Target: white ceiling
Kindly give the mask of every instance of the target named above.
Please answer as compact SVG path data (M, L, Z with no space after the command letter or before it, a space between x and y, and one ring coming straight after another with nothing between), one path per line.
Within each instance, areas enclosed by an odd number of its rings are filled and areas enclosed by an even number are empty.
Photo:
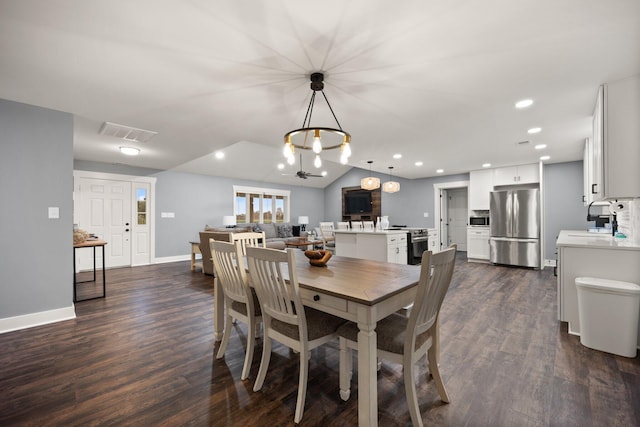
M394 174L408 179L433 176L440 167L449 175L480 168L485 161L497 166L536 162L545 153L553 163L581 159L584 138L590 134L590 119L598 85L640 73L640 0L525 0L445 1L328 0L317 2L294 0L178 1L138 0L134 2L95 0L1 0L0 5L0 97L75 114L74 157L80 159L323 188L350 168L337 164L337 149L323 155L327 177L303 180L281 173L283 133L301 126L310 97L309 74L317 70L325 72L325 92L343 128L352 134L352 166L367 168L366 160L374 160L373 169L385 173L394 165ZM105 121L159 132L150 142L127 144L142 148L139 157L125 157L116 150L124 141L97 134ZM317 102L312 125L335 127L334 120L324 119L324 103ZM534 99L533 107L516 111L513 103L524 98ZM316 173L311 158L303 159L303 169ZM538 135L527 135L527 128L543 127ZM227 156L217 161L212 154L221 149ZM545 150L533 150L537 143L548 144ZM299 168L297 164L284 170L290 175ZM391 158L396 152L404 155L399 161Z

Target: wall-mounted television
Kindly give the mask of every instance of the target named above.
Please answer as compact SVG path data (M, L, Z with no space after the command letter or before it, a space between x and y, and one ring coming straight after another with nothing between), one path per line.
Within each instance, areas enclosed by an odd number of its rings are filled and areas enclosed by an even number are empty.
M364 190L359 191L355 190L353 191L347 191L344 195L344 215L364 214L368 214L372 213L372 195L370 191Z

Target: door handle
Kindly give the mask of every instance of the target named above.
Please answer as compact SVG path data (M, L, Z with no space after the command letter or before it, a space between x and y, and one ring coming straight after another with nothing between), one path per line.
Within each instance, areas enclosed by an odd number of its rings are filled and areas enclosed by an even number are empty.
M591 188L592 194L597 194L597 185L599 184L592 184Z

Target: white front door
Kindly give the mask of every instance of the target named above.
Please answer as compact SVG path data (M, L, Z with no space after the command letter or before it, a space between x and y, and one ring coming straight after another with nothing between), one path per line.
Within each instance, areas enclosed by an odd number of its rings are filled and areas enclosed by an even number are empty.
M105 249L106 268L112 267L131 266L131 235L132 223L131 207L132 203L131 182L125 181L85 178L81 178L79 184L79 198L78 227L103 239L107 242ZM80 269L92 268L92 260L90 255L82 256L79 251L79 260L78 264Z

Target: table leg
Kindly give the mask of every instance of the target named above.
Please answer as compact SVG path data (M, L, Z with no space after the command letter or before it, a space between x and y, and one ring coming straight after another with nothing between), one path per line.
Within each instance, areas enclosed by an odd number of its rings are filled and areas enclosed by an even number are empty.
M214 276L214 337L216 341L221 341L223 334L225 313L224 298L222 294L222 288L218 280Z
M359 332L358 333L358 425L375 427L378 423L377 380L377 336L375 330L376 322L369 320L364 322L358 321Z
M103 290L103 297L106 297L106 273L105 252L105 245L102 245L102 260ZM95 262L95 246L94 248L94 264ZM94 269L94 282L95 280L95 267Z

